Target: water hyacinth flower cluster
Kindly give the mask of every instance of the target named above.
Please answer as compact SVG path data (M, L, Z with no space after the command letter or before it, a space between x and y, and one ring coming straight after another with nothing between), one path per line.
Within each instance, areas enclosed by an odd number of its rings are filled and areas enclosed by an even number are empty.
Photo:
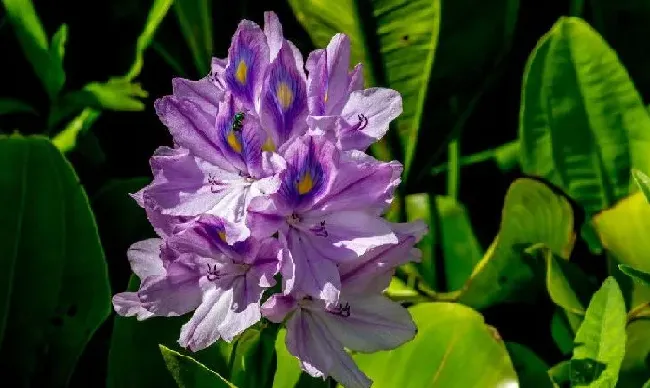
M155 101L156 111L173 136L173 147L160 147L151 158L153 181L133 196L146 212L159 237L135 243L127 253L133 272L142 280L138 291L115 294L113 302L117 314L145 319L155 316L178 316L194 312L181 329L179 344L195 352L220 340L232 341L247 328L263 319L287 326L286 346L310 375L323 378L330 376L347 387L369 387L372 381L357 368L346 349L363 352L392 349L413 338L417 330L407 310L383 296L395 268L420 256L414 245L426 231L424 223L390 223L381 217L391 203L402 172L399 162L380 162L364 151L387 132L390 122L402 112L401 98L398 92L382 88L363 89L362 65L350 69L350 40L343 34L334 35L326 49L314 50L305 61L295 46L283 37L281 26L275 14L267 11L263 28L244 19L235 33L226 59L213 59L211 74L197 81L173 79L173 94Z

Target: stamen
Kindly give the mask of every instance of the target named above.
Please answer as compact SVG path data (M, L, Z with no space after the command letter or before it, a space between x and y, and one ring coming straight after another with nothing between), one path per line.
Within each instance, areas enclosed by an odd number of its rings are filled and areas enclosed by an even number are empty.
M217 268L216 263L212 268L209 263L208 265L208 269L207 278L209 281L214 281L219 279L221 275Z
M349 303L345 303L345 305L340 304L336 307L329 310L329 312L335 315L338 315L346 318L350 316L351 312L351 309Z
M357 123L353 129L354 130L362 130L366 128L368 124L368 118L363 114L359 114L358 117L359 122Z
M319 226L314 226L309 229L312 232L317 236L322 237L328 237L329 234L325 228L325 221L321 221Z
M214 176L212 173L208 174L208 178L207 180L208 182L211 186L211 193L218 193L220 190L220 186L222 186L222 182L218 181Z
M301 219L299 215L295 213L292 213L291 215L286 218L288 224L292 227L301 222Z

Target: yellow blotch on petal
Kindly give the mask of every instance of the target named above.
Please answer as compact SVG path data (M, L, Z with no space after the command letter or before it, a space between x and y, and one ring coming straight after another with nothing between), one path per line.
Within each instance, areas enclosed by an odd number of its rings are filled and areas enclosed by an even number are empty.
M309 193L313 188L313 180L311 175L308 171L299 181L297 185L298 193L301 195Z
M219 231L218 234L219 238L224 242L226 242L226 235L225 231Z
M244 60L240 60L236 69L235 76L239 83L243 85L246 84L247 78L247 66Z
M227 142L228 144L231 148L233 150L237 153L241 153L242 149L242 146L240 141L237 137L235 133L235 131L231 130L228 135L227 138Z
M293 101L294 96L292 91L289 85L285 82L280 82L276 90L276 94L279 102L281 106L284 110L288 109L291 105Z
M328 90L326 90L324 97L324 102L327 103L328 99Z
M276 151L276 148L274 143L271 137L269 135L262 147L262 150L265 151L272 152Z

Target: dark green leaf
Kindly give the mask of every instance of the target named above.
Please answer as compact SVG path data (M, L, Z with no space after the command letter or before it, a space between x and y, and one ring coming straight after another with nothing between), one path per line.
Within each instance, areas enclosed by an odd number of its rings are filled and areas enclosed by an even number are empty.
M34 108L28 104L22 101L16 99L10 98L0 98L0 116L3 115L19 113L28 113L36 115L38 114Z
M180 388L238 388L216 372L209 369L204 365L189 356L183 355L162 345L159 345L160 351L169 371Z
M525 177L514 182L510 187L505 198L500 229L496 239L488 249L485 255L477 265L462 291L460 301L476 308L482 308L506 300L530 299L535 265L538 261L536 256L525 252L532 247L547 249L554 255L563 259L568 259L575 240L573 213L570 205L566 198L553 192L549 187L538 181Z
M186 42L189 46L197 70L199 74L203 75L207 74L210 68L213 49L212 8L212 2L209 0L185 0L174 2L174 9L182 32Z
M634 190L630 169L650 170L650 117L628 74L613 51L596 31L581 19L562 17L539 42L526 67L522 97L520 128L522 167L525 173L543 177L562 188L590 213L596 213L611 206Z
M571 361L571 378L572 384L593 387L615 387L619 371L625 352L626 335L625 331L626 321L626 313L625 304L622 293L613 277L608 277L600 289L594 295L590 302L583 322L576 334L574 352Z
M495 329L485 324L482 316L474 310L458 304L444 303L426 303L409 308L419 329L415 339L394 350L368 354L357 354L353 356L362 370L374 381L373 387L379 388L388 387L484 387L515 386L517 378L504 344Z
M65 52L65 45L67 41L68 37L68 28L66 24L62 24L52 38L50 49L52 57L54 61L63 65L63 61Z
M136 318L115 316L110 352L109 351L107 388L135 388L153 386L160 388L172 388L176 386L173 378L166 370L165 362L160 356L159 344L180 352L185 352L177 345L181 327L189 319L189 315L179 317L156 317L143 321L137 321ZM220 340L219 343L191 355L223 376L228 376L228 356L232 346ZM139 283L137 277L132 276L127 289L131 291L137 290ZM125 254L123 260L127 260Z
M552 388L552 384L549 376L547 372L549 368L547 364L536 354L532 350L525 346L514 342L507 342L506 347L511 359L519 380L519 386L529 388Z
M65 385L85 345L110 312L110 292L104 255L100 244L94 219L89 207L86 195L70 165L54 146L44 137L0 137L0 190L3 194L0 229L0 257L4 269L0 278L0 335L3 339L0 351L0 362L5 380L21 386Z
M63 86L65 81L65 74L60 60L50 52L47 36L35 10L31 0L2 0L9 20L13 27L17 37L27 58L31 64L35 72L43 84L47 93L51 100L54 100ZM58 42L66 40L57 38ZM59 48L54 49L59 53Z
M553 315L551 321L551 334L555 343L563 355L567 355L571 353L573 349L573 340L575 335L569 322L565 311L558 309Z

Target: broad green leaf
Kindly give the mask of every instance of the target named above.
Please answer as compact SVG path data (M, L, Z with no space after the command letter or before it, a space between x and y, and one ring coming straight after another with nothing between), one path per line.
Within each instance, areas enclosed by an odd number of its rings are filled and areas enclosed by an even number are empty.
M181 30L186 42L189 46L198 73L202 75L207 74L210 68L213 49L212 6L212 1L208 0L184 0L174 2L174 8Z
M47 36L35 10L31 0L1 0L5 7L8 19L11 23L13 28L25 54L32 66L35 72L42 82L47 93L51 100L54 100L63 86L65 81L65 74L62 65L62 55L58 58L50 52ZM57 39L59 42L66 39ZM58 51L59 47L54 50Z
M143 30L137 40L136 47L135 58L131 67L125 77L128 80L132 80L140 74L144 63L144 53L148 47L152 44L156 30L166 15L174 0L154 0L153 4L150 10ZM184 3L187 1L180 1Z
M547 372L549 368L547 364L534 352L526 346L512 342L506 342L506 348L509 354L518 377L519 386L530 388L552 388L552 384L549 376Z
M404 112L397 120L397 128L401 142L405 149L405 175L407 175L414 156L418 133L422 124L438 40L440 20L440 0L345 0L333 2L326 0L290 0L289 2L302 25L306 28L316 46L325 47L333 35L342 32L348 35L352 43L352 63L362 62L364 66L367 85L386 86L401 92Z
M525 252L532 247L548 249L553 255L563 259L568 259L575 241L574 222L572 209L566 198L554 192L545 184L529 178L523 178L515 181L510 187L505 197L501 223L498 235L481 260L476 266L461 292L460 301L475 308L481 308L507 300L513 301L530 298L534 275L534 268L541 265L536 256Z
M560 187L591 214L596 213L611 206L635 189L629 169L636 168L646 171L650 169L650 117L628 74L613 51L596 31L581 19L562 17L540 41L528 60L525 72L520 119L521 162L524 173L543 177Z
M216 372L211 370L196 360L189 356L183 355L162 345L159 345L160 351L169 371L180 388L238 388ZM147 386L154 386L149 384Z
M632 175L636 183L645 196L646 200L650 201L650 178L645 174L639 170L635 169L632 169Z
M143 321L138 321L133 317L125 317L115 316L108 361L107 388L135 388L153 386L159 388L176 387L174 380L166 370L165 362L160 356L159 343L176 351L186 353L177 345L181 326L190 319L190 315L179 317L156 317ZM228 377L228 358L231 348L227 343L220 341L214 345L191 355L221 375ZM128 291L137 291L139 282L136 276L131 276ZM126 261L126 254L122 259Z
M301 371L298 360L288 352L285 342L286 334L286 329L279 329L275 344L276 358L277 361L275 375L273 381L273 388L293 388L297 383L300 377Z
M3 115L19 113L28 113L36 115L38 114L32 106L25 102L16 99L10 98L0 98L0 116Z
M230 380L234 384L241 388L271 388L273 385L273 376L275 375L276 361L275 351L277 332L279 328L276 324L261 328L257 326L248 329L238 338L231 355L231 365Z
M640 283L646 286L650 286L650 273L643 271L637 269L630 266L621 263L618 267L624 273Z
M594 226L604 247L617 264L624 264L645 272L650 272L650 241L648 237L650 233L650 206L641 192L637 192L622 200L613 207L598 214L594 217ZM630 280L630 286L634 288L629 302L629 306L635 306L650 299L650 289L642 284L635 283ZM621 288L626 291L625 283L621 283ZM623 277L619 282L624 282L627 277ZM631 296L625 293L626 297Z
M373 387L377 388L390 387L417 388L422 387L483 387L516 386L517 377L503 342L494 328L487 326L479 313L460 304L442 303L425 303L409 308L418 327L418 332L415 338L395 350L366 354L357 353L353 356L359 366L374 382Z
M0 140L0 189L4 195L0 207L0 260L4 269L0 277L0 363L4 379L20 386L65 386L81 353L92 335L110 313L110 291L105 260L87 198L72 167L52 144L44 137L2 136Z
M585 318L576 335L574 352L571 361L571 384L593 387L615 387L619 371L625 352L626 332L625 334L626 318L625 304L621 291L613 277L608 277L589 303Z

